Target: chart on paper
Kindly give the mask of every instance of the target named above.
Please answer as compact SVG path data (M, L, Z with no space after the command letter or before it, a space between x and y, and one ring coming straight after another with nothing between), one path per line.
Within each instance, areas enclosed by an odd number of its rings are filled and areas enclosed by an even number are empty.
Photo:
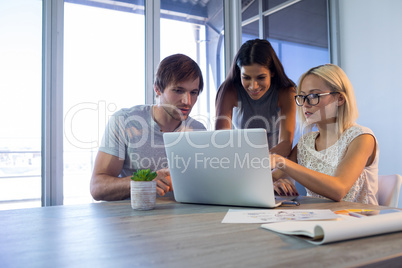
M340 217L329 209L316 210L318 209L312 210L264 210L260 209L256 210L229 209L227 213L221 223L263 223L274 222L287 221L310 220L334 220Z

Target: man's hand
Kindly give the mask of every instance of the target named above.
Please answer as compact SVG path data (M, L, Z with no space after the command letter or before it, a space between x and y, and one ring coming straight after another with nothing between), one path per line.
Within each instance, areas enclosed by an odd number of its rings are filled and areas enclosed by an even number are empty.
M171 181L170 172L168 168L164 169L163 169L156 171L157 173L157 177L153 180L157 182L157 191L158 195L163 196L168 192L173 190Z

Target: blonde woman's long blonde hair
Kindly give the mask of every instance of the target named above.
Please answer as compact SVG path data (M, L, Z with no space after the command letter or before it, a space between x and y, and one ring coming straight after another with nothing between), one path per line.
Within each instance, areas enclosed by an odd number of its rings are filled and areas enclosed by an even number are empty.
M319 65L321 66L314 67L309 70L300 77L297 89L297 94L301 94L302 89L301 86L305 78L309 75L314 75L322 79L328 86L331 90L331 92L338 92L343 95L345 99L345 103L338 107L338 115L337 119L338 129L340 134L350 127L354 124L358 116L358 112L354 93L353 88L350 81L343 70L339 66L332 64ZM306 126L306 120L302 111L302 107L298 106L298 116L301 123L300 125L302 129ZM310 129L314 126L310 126L309 125Z

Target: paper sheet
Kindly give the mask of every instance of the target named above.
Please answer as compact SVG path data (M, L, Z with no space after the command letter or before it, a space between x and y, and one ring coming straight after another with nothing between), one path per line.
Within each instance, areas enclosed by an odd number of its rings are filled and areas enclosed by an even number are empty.
M280 210L276 209L274 210L270 209L264 210L261 209L255 210L233 209L229 209L227 213L221 223L268 223L285 221L308 220L328 220L337 219L339 216L330 210L328 209L301 210Z

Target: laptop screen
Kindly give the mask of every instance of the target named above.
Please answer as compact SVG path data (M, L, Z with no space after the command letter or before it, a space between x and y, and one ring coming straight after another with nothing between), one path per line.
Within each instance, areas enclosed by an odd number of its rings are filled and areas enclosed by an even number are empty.
M275 202L269 158L269 150L266 131L262 129L239 129L237 130L201 131L189 132L178 132L164 133L164 142L176 201L180 202L259 207L275 207Z

